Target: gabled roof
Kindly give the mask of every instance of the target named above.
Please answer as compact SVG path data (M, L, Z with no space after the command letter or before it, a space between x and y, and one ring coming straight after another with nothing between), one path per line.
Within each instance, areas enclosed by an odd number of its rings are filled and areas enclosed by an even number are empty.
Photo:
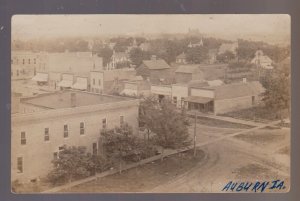
M200 65L180 65L175 72L176 73L189 73L189 74L201 72L201 71L198 66Z
M186 54L184 52L180 54L175 58L180 59L185 59L186 58Z
M165 61L166 60L160 59L152 59L150 60L143 60L143 64L148 68L151 70L167 69L171 68L170 67Z

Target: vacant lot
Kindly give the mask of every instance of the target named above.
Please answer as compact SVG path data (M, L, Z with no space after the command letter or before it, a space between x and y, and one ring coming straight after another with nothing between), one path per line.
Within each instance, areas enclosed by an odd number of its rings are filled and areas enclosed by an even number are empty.
M226 113L222 115L230 117L243 119L247 120L268 122L271 121L278 120L280 119L280 115L277 113L265 107L261 106L241 110L227 113ZM283 111L283 118L287 118L288 117L288 113L287 109Z
M204 125L219 128L225 128L242 129L246 129L253 128L253 126L246 125L244 124L234 123L226 121L214 119L206 117L199 117L198 115L197 119L197 123L201 125ZM193 125L195 121L195 119L191 117L189 120Z
M268 127L268 128L261 129L251 132L235 136L234 138L244 141L251 144L256 145L259 147L268 149L269 150L273 149L274 150L278 149L278 148L282 147L283 144L290 145L290 130L288 129L280 129L272 127Z

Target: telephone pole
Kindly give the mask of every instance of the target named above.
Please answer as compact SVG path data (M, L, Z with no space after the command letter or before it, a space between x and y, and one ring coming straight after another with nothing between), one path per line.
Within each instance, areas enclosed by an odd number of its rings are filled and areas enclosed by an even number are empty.
M195 118L194 133L194 154L192 155L196 156L196 132L197 118L197 112L195 109Z

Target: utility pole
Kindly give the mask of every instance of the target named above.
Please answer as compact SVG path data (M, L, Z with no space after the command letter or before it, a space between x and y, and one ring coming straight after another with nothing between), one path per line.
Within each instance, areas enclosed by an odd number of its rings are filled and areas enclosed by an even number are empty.
M196 132L197 118L197 112L195 109L195 118L194 133L194 154L192 155L196 156Z

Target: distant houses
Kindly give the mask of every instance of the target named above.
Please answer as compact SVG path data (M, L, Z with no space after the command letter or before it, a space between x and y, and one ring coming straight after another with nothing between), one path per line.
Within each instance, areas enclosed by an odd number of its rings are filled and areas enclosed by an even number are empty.
M219 54L223 54L228 51L234 54L235 55L237 54L238 42L235 42L231 43L225 43L221 44L221 45L218 50L218 54L221 55Z
M255 64L255 65L264 69L268 69L270 70L274 68L273 65L272 67L273 61L266 55L264 55L262 50L257 50L254 57L251 61L251 63Z
M176 61L174 61L178 64L187 64L188 63L186 58L186 54L184 52L182 53L177 56L176 57Z
M171 67L167 64L165 60L156 58L157 57L153 55L150 60L143 60L142 64L136 69L138 75L142 76L145 79L150 81L150 82L155 84L162 83L170 81L171 77Z
M123 67L128 67L128 62L130 62L129 54L126 52L119 52L113 51L113 55L111 56L111 60L108 64L107 63L106 70L110 70L115 69L120 67L117 65L123 65Z
M199 69L199 65L180 65L175 72L175 77L176 83L186 83L193 80L203 80L204 78L203 72Z
M199 42L195 43L190 42L188 45L189 48L200 47L204 46L203 45L203 41L201 37L201 40Z

